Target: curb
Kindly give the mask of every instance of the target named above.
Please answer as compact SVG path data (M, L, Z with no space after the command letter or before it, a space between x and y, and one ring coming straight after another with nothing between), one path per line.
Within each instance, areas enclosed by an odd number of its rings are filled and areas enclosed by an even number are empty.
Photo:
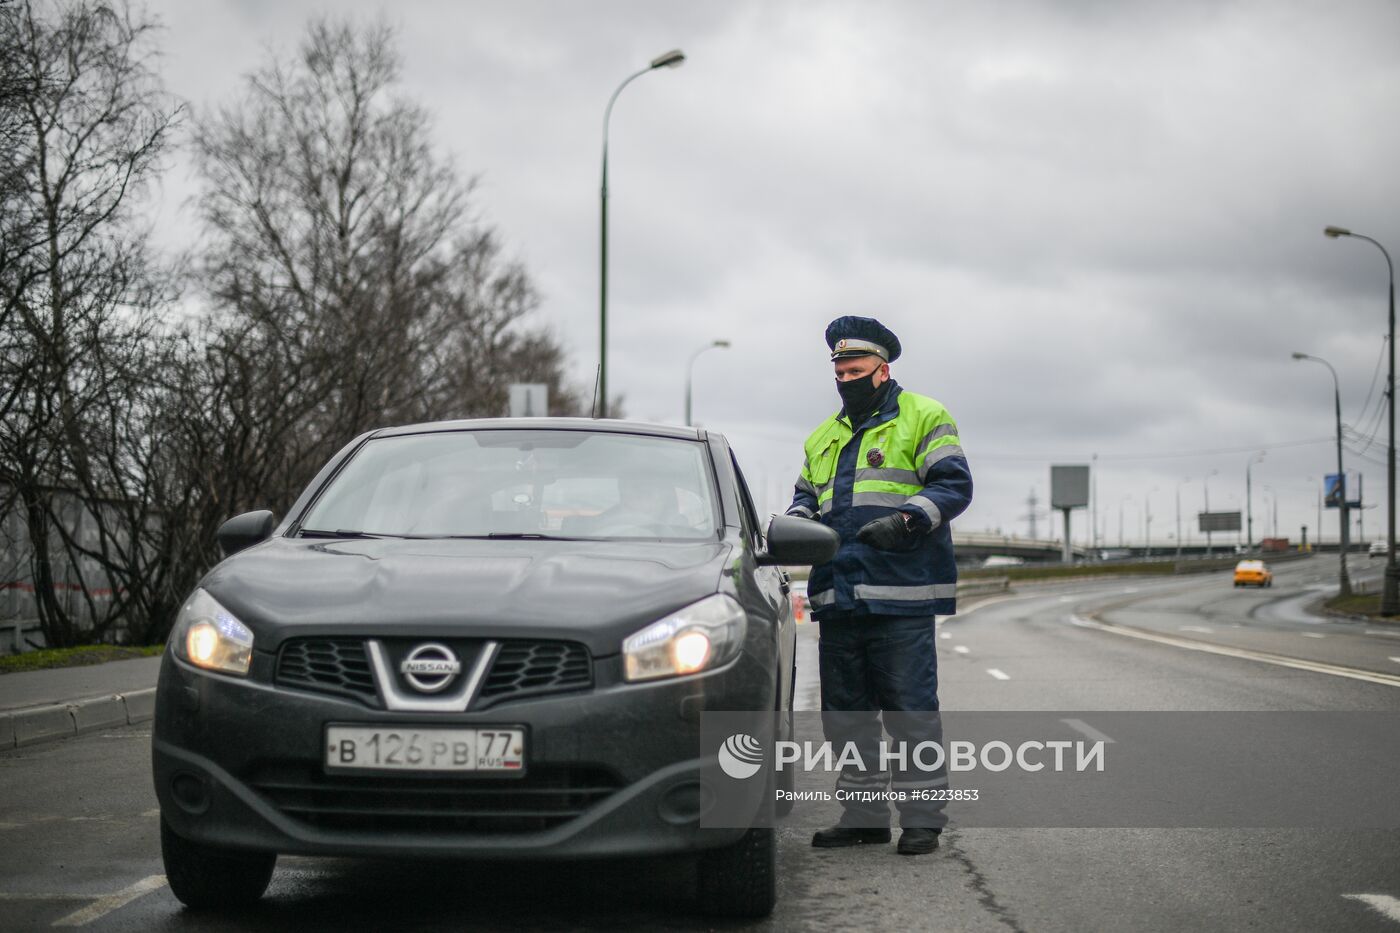
M136 691L0 713L0 750L18 748L98 730L148 721L153 718L155 687Z

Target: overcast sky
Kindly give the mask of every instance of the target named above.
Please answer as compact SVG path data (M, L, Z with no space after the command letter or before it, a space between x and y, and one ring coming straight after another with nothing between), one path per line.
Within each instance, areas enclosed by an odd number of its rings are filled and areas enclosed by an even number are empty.
M1321 365L1289 359L1295 349L1328 358L1341 378L1343 420L1374 443L1352 442L1346 465L1365 474L1366 535L1384 528L1385 427L1375 375L1386 329L1386 261L1369 242L1323 238L1328 223L1366 233L1400 253L1400 5L1392 2L777 2L551 2L462 0L151 2L166 25L164 79L197 110L228 100L271 47L291 53L309 16L331 11L385 17L400 28L404 90L435 112L440 145L480 184L477 207L534 275L543 295L542 317L570 350L577 382L590 385L597 357L599 181L603 108L616 85L661 52L682 47L687 63L641 77L618 98L611 125L609 380L633 418L680 422L687 359L714 338L733 341L695 364L695 419L731 438L763 507L785 508L807 433L839 406L822 332L835 315L875 315L899 335L906 350L892 371L905 388L940 399L958 420L977 488L958 529L1027 534L1027 494L1048 495L1049 464L1098 461L1099 524L1108 542L1142 536L1144 501L1151 504L1153 540L1167 546L1180 496L1184 527L1202 506L1207 473L1212 509L1244 509L1246 461L1269 447L1254 471L1255 538L1272 530L1268 486L1276 493L1279 535L1315 534L1320 475L1335 471L1331 377ZM188 170L178 162L166 187L161 225L172 246L188 238ZM1324 516L1325 536L1336 537L1336 512Z

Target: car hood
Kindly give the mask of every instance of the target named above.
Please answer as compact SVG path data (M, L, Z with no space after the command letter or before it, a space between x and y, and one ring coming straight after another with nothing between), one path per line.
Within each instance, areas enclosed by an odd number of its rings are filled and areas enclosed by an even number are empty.
M285 638L311 634L557 638L584 642L595 656L617 653L623 638L665 614L716 592L733 545L719 542L365 539L348 541L275 538L223 561L204 580L201 586L253 630L259 650L275 650Z

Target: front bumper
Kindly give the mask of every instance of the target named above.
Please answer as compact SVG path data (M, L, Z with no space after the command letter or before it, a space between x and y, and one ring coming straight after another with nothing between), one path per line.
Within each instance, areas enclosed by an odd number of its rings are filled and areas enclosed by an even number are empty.
M258 678L242 679L204 673L166 652L159 681L153 737L153 775L162 815L180 836L209 845L301 855L562 858L665 854L703 850L735 842L744 831L700 827L700 816L710 796L702 772L699 717L704 709L764 711L773 708L774 675L746 655L724 669L699 677L640 685L606 684L588 691L523 700L469 713L400 713L371 709L351 699L290 689ZM527 730L524 778L328 775L322 764L326 723L415 726L521 725Z

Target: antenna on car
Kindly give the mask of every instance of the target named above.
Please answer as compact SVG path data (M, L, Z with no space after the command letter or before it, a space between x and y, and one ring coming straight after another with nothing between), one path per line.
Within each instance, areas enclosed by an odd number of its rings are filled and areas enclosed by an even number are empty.
M601 362L596 369L593 399L591 410L591 416L595 419L599 419L598 402L599 387L601 379Z

